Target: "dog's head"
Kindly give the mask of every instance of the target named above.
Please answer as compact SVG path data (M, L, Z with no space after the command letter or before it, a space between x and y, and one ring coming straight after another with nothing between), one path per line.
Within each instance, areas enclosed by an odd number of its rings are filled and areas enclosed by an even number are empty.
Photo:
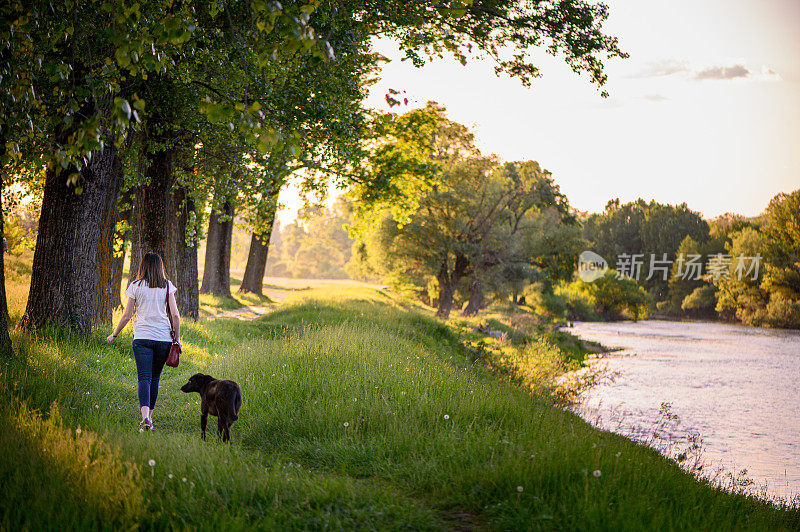
M181 387L181 391L185 393L197 392L201 392L206 385L210 381L214 379L211 376L198 373L190 378L188 382Z

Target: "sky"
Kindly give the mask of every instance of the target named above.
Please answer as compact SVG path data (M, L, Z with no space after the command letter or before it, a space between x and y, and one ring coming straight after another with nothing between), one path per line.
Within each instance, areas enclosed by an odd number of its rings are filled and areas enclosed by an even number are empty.
M492 61L470 60L465 67L452 58L438 59L419 69L402 60L395 44L386 38L374 41L374 49L392 60L383 67L380 81L371 87L367 106L389 111L384 96L390 87L411 99L407 109L421 107L430 99L446 106L449 118L473 128L480 151L499 155L504 161L533 159L549 170L575 209L600 212L608 200L618 196L624 203L639 198L673 204L685 202L708 219L730 211L752 217L762 212L774 194L800 189L800 0L675 0L671 2L648 2L640 0L607 0L611 13L603 29L620 39L620 46L631 58L606 61L608 99L603 99L588 77L574 74L562 60L535 49L532 55L543 76L526 89L518 80L494 74ZM292 220L300 200L295 187L287 187L280 198L286 207L278 216L283 223Z

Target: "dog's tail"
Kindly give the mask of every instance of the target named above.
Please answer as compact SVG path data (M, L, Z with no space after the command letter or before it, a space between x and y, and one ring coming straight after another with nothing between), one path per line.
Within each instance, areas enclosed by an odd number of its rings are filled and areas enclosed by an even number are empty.
M237 393L234 402L234 408L231 414L231 420L234 421L238 420L238 413L241 407L242 402L241 393Z

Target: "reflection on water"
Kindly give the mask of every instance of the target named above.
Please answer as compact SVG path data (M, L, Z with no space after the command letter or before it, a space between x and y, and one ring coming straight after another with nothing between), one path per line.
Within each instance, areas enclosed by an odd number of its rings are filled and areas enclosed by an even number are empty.
M608 347L624 348L605 360L611 368L623 372L615 383L594 389L578 409L584 418L607 429L627 435L650 433L661 424L663 417L659 413L662 403L670 403L672 413L678 415L679 423L666 426L668 439L684 439L689 433L699 433L703 440L705 460L732 472L747 468L747 475L759 486L766 486L768 495L787 498L800 493L800 331L774 330L723 324L647 320L638 322L604 323L577 323L570 331L587 340L597 341Z

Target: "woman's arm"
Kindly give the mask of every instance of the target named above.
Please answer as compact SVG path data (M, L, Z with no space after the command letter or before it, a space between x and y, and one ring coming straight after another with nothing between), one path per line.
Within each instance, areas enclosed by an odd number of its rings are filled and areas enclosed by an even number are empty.
M125 327L132 317L134 312L134 298L128 298L123 314L117 326L112 333L112 334L107 337L107 342L112 343L124 327Z
M175 334L175 339L180 345L180 317L175 298L174 293L169 294L169 309L172 320L173 327Z

